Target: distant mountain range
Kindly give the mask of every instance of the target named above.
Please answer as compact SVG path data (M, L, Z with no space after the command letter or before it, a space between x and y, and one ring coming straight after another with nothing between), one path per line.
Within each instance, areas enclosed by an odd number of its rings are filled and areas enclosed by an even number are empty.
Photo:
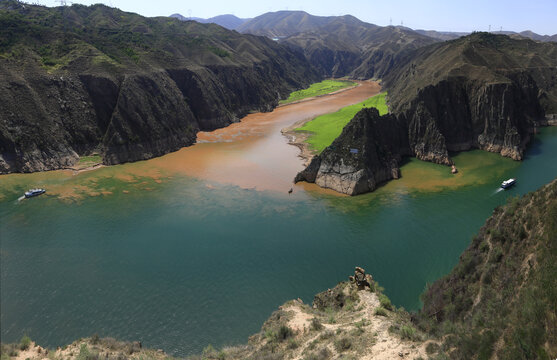
M196 21L200 23L214 23L230 30L234 30L244 23L252 19L242 19L230 14L221 15L213 17L207 19L195 17L189 18L177 13L169 16L184 21L191 20Z
M191 20L203 23L214 23L231 30L236 30L240 32L266 36L273 38L279 38L289 36L299 32L313 31L320 27L325 26L339 19L344 19L351 23L359 23L377 27L376 25L366 23L358 19L351 15L337 16L315 16L302 11L278 11L263 14L254 18L239 18L230 14L216 16L208 19L193 17L189 18L177 13L170 15L181 20ZM441 41L452 40L470 34L469 32L448 32L432 30L412 29L407 27L397 26L399 28L418 33ZM551 35L541 35L527 30L522 32L506 31L493 31L494 34L499 34L508 35L515 38L529 38L533 40L545 42L550 41L557 42L557 34Z
M493 31L490 33L494 34L507 35L513 38L519 39L522 38L528 38L536 41L547 42L551 41L553 42L557 42L557 34L551 36L547 35L540 35L531 31L527 30L527 31L518 32L508 31ZM463 32L441 32L433 30L413 30L423 35L424 35L444 41L448 40L452 40L464 36L468 35L471 33ZM413 29L407 28L411 30Z

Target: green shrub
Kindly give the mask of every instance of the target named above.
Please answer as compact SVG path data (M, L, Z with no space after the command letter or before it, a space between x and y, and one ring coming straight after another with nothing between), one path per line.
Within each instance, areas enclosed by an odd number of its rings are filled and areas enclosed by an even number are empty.
M19 348L23 351L29 349L31 343L31 339L26 335L24 335L20 341Z
M288 347L290 349L295 349L299 347L299 343L294 339L292 338L288 340L287 348Z
M279 329L278 335L278 339L282 341L287 339L288 338L293 336L293 330L289 327L285 325L282 325Z
M80 348L80 351L76 359L77 360L86 360L90 359L90 355L91 355L88 348L86 344L82 344Z
M317 318L313 318L311 321L311 325L310 325L312 330L314 330L318 331L323 329L323 326L321 322Z
M393 307L391 302L389 298L384 294L380 294L379 296L380 306L388 310L393 310Z
M378 308L375 308L375 315L382 316L388 316L387 312L384 308L380 307L376 307Z
M495 247L494 247L491 253L489 260L489 262L494 263L500 262L503 256L503 252L501 248L502 247L497 246Z
M335 340L334 342L334 346L335 348L338 352L342 352L348 350L352 345L351 339L348 337L344 336L340 338Z
M416 329L411 326L407 325L403 325L400 330L400 334L403 339L407 339L414 340L416 337Z
M326 330L324 333L319 336L319 339L322 340L328 339L334 336L334 332L330 330Z
M330 351L325 347L318 350L318 351L311 354L306 357L305 360L325 360L330 359L332 355Z
M210 46L209 49L212 52L216 55L222 58L231 56L229 55L231 54L227 51L223 49L216 47Z
M426 352L429 356L430 355L439 351L439 345L435 343L431 342L427 344L426 348Z

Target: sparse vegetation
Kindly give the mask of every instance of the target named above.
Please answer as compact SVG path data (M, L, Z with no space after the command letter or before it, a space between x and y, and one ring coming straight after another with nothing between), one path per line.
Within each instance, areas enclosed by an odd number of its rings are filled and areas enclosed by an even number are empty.
M537 192L528 194L521 198L509 198L507 205L496 208L470 246L462 255L459 263L451 273L428 287L423 296L424 308L415 319L418 326L433 335L444 336L444 342L438 350L434 345L428 345L428 353L439 351L438 358L464 359L476 358L487 359L495 355L499 358L510 359L548 359L549 355L557 352L557 320L557 291L554 285L557 276L557 186L557 180ZM528 230L524 230L526 223Z
M375 310L375 315L382 316L388 316L387 311L382 307L377 307Z
M346 336L344 336L340 338L335 340L334 343L335 348L338 352L342 352L347 350L351 348L352 344L352 342L350 338Z
M385 294L381 293L380 295L379 293L379 299L381 307L387 310L393 310L393 308L392 304L390 300Z
M20 341L19 348L19 349L23 351L28 349L31 343L31 339L26 335L24 335Z
M323 325L322 324L318 318L314 317L311 321L311 329L314 330L318 331L323 329Z

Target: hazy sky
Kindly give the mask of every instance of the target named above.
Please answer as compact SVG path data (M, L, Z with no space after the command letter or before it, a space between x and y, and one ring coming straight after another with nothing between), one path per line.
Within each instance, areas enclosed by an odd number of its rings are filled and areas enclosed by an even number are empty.
M509 30L516 31L531 30L537 33L551 35L557 33L557 0L393 0L309 0L305 1L287 0L258 0L254 1L242 0L202 0L190 1L168 0L75 0L74 2L88 5L101 2L107 5L148 16L167 16L176 12L187 16L206 18L229 13L243 18L252 17L271 11L286 10L303 10L311 14L325 16L351 14L364 21L384 26L390 24L391 20L393 25L402 25L417 29L431 29L445 31L472 31L476 30L487 31L490 25L492 30ZM53 0L38 0L39 4L52 6L57 3Z

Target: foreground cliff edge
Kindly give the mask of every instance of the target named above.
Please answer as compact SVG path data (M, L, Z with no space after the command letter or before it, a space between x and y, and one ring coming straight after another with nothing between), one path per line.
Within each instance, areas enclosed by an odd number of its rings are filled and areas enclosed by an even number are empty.
M403 309L395 308L376 283L363 269L357 267L354 276L333 288L316 295L312 307L299 300L292 300L279 307L263 325L261 331L251 337L246 345L225 348L217 350L210 346L193 359L473 359L554 359L557 355L557 215L557 179L539 190L518 198L510 198L506 205L497 207L461 256L459 262L450 273L429 286L422 297L425 306L417 313L410 314ZM20 344L2 345L2 359L145 359L166 359L170 357L161 350L143 349L140 342L126 343L94 336L58 349L45 350L25 337Z
M399 164L404 156L445 165L453 165L449 152L479 149L497 153L515 160L522 160L525 149L537 127L555 124L557 109L557 44L512 39L506 36L486 33L475 33L456 40L430 45L416 50L392 68L384 79L384 89L389 91L389 115L380 116L372 110L365 109L354 117L331 146L314 158L307 168L295 176L295 182L306 181L350 195L356 195L374 190L379 183L400 177Z

